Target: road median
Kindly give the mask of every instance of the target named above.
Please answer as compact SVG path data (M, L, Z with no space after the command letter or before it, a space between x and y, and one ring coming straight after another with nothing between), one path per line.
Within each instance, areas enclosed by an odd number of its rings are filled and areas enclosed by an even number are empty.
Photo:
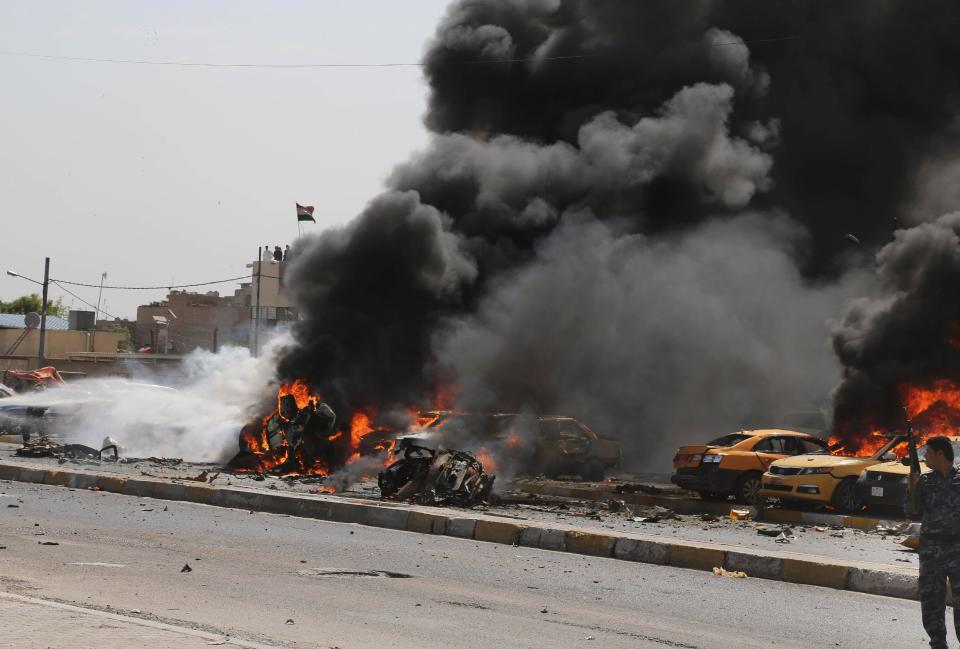
M494 515L386 502L375 502L328 495L272 493L246 487L216 486L182 480L126 477L77 469L51 468L40 465L0 462L0 479L240 509L344 523L350 523L417 533L436 534L479 541L536 548L599 557L706 571L721 567L729 571L742 571L751 577L910 599L918 599L917 574L915 569L786 552L756 551L743 547L712 543L692 542L643 534L612 532L553 523L506 519Z

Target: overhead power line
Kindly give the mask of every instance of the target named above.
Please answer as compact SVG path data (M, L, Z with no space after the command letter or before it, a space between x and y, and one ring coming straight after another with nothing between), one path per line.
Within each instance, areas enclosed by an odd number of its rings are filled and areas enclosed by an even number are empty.
M107 58L45 54L31 52L9 51L0 51L0 55L66 61L161 66L217 68L265 68L286 69L309 68L377 68L400 67L423 67L429 64L425 62L321 63L223 63L208 62ZM446 65L466 65L503 64L533 62L553 62L604 57L606 53L546 57L530 57L495 59L484 59L461 61L440 61L433 64Z
M106 312L104 308L100 307L99 308L88 302L76 294L60 284L61 283L57 280L50 279L50 283L57 285L61 289L82 303L98 312L102 313L115 320L119 320L122 319L107 312Z
M496 65L520 63L535 63L564 62L615 56L615 52L605 52L545 57L517 57L513 58L434 61L429 63L424 61L410 62L383 62L361 63L354 62L336 63L329 62L307 63L218 63L214 62L108 58L46 54L33 52L11 51L0 51L0 55L65 61L157 66L220 68L306 69L317 68L374 68L442 66L463 66ZM710 43L708 47L716 47L795 40L803 37L799 35L786 35L786 36L749 40Z
M177 284L173 283L150 286L122 286L118 285L110 286L106 285L102 286L103 289L120 290L156 290L180 288L191 288L233 282L241 280L248 279L256 274L247 274L241 276L219 280L182 284ZM92 288L100 288L100 284L95 284L76 282L59 279L52 279L49 281L59 284ZM260 275L261 278L274 279L280 279L278 276Z

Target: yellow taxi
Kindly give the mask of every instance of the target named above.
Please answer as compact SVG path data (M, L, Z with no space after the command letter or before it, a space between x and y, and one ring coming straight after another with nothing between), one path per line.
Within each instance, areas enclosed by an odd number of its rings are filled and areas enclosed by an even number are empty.
M758 505L762 474L776 460L796 455L815 453L829 454L827 443L810 433L782 429L741 430L725 435L701 445L680 446L673 460L674 473L671 477L672 482L683 488L698 492L703 499L724 500L733 495L739 503Z
M857 481L856 490L861 501L869 508L894 508L902 511L910 468L908 456L897 460L880 463L870 467L862 473ZM955 458L960 459L960 437L950 437L950 442L954 449ZM922 461L925 455L926 447L922 445L918 450L918 456L921 460L920 465L921 472L925 472L929 469Z
M864 507L856 487L857 481L862 472L869 467L897 459L892 449L906 441L903 436L894 436L870 457L848 457L825 454L813 454L801 455L773 462L763 475L760 493L760 498L776 498L787 504L801 504L830 505L842 513L855 513Z

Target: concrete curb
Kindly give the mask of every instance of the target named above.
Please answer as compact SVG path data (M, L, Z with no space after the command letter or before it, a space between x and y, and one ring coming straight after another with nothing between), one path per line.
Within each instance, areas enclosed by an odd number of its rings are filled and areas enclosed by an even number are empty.
M726 516L732 507L750 509L755 512L757 509L729 503L707 501L695 498L637 493L619 494L615 490L598 487L571 487L529 482L518 482L516 488L523 492L539 495L594 501L602 501L610 499L621 500L628 504L667 507L680 514L692 514L709 513ZM893 520L864 516L857 516L767 508L760 511L756 519L768 522L831 526L839 526L863 530L873 529L878 526L895 527L905 522L901 520Z
M894 569L886 565L788 553L759 554L744 548L719 544L687 542L635 534L618 534L554 524L506 520L498 517L425 507L413 507L395 503L380 503L321 495L270 493L237 487L216 487L205 484L99 474L86 471L0 462L0 479L203 504L430 534L645 563L708 571L716 567L745 572L751 577L908 599L918 600L918 576L913 569Z

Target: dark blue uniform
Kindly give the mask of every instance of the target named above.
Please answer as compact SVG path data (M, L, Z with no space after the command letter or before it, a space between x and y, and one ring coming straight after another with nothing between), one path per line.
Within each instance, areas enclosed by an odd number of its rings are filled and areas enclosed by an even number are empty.
M934 649L947 649L945 618L946 578L950 579L954 600L954 622L958 637L960 637L960 592L960 476L954 466L946 477L935 471L927 472L920 476L918 486L914 494L915 513L922 514L919 554L919 588L923 625L931 639L930 646ZM910 509L908 501L907 506L908 515Z

